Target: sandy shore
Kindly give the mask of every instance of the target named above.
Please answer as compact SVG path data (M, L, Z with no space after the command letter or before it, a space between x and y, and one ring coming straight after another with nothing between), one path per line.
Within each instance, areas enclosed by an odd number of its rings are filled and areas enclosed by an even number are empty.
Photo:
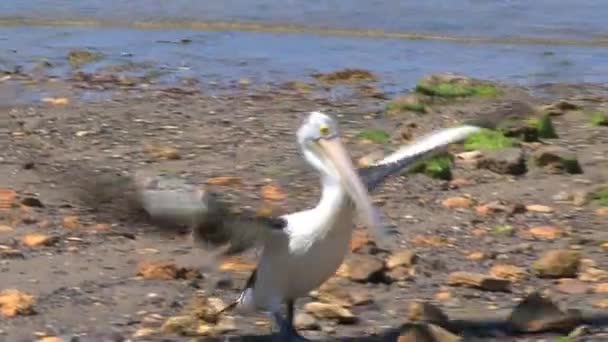
M383 273L384 277L354 275L347 267L337 274L320 298L304 298L296 305L302 314L306 303L319 300L349 311L357 320L324 317L314 311L299 317L302 334L316 340L349 337L375 337L410 320L409 305L418 300L431 302L454 319L499 317L511 311L526 295L536 289L562 307L602 313L608 306L605 300L608 289L607 212L593 197L597 188L608 181L608 127L592 124L593 113L608 113L608 91L603 85L561 84L528 89L506 86L502 96L438 100L425 104L425 114L406 110L387 112L388 99L374 89L373 82L347 82L346 90L334 97L334 84L297 82L269 87L243 82L227 92L215 95L190 84L161 89L135 89L124 80L84 78L64 82L66 100L57 97L40 104L0 107L0 130L6 141L0 155L0 194L7 208L0 214L1 289L17 289L34 297L32 309L0 321L0 341L30 340L46 336L82 336L82 341L98 340L181 340L161 327L168 319L185 311L195 296L219 298L226 303L235 298L247 278L252 261L226 261L221 269L210 269L204 252L191 246L186 236L158 230L146 224L132 221L110 204L96 212L78 200L73 187L84 173L96 170L117 174L141 169L177 174L201 184L218 177L234 177L218 188L235 192L250 205L263 205L264 198L284 212L312 205L318 196L318 181L298 155L294 132L306 112L319 109L336 116L355 160L389 151L435 129L450 126L500 109L532 118L529 108L547 108L558 138L519 143L514 149L528 165L526 172L515 174L481 166L477 161L455 157L451 180L433 179L421 173L392 178L374 197L395 226L403 249L415 253L416 261L391 273L381 265L388 255L376 254L360 230L356 236L352 254L347 255L346 264L357 262L372 274ZM583 172L576 174L534 166L538 150L559 146L573 152ZM550 250L574 251L577 256L575 273L543 277L533 264ZM230 317L220 321L223 329L215 330L233 336L269 334L271 322L262 314L251 317ZM450 275L459 271L504 277L510 281L509 291L449 284ZM495 330L459 331L470 340L481 339L531 341L544 336L566 336L583 322L564 332L545 332L514 337ZM110 99L87 103L75 100L82 89L94 89L101 85L115 92ZM608 332L604 326L590 326L581 333L586 340L606 339ZM146 273L142 263L168 261L161 276ZM371 130L385 132L382 139L360 139ZM485 152L478 158L498 158L498 164L510 158ZM465 150L460 144L450 151L456 156ZM286 196L268 196L268 187ZM496 264L512 267L500 274Z

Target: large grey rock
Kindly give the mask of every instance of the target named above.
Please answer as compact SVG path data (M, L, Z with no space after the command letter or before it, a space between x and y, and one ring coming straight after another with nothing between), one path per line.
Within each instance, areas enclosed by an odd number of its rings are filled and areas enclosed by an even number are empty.
M551 173L564 173L577 174L584 173L578 161L576 154L564 148L557 146L543 146L534 152L533 159L536 166L538 166Z
M477 167L485 169L501 174L521 175L527 172L525 157L521 148L507 148L505 149L484 152L483 156L477 163Z

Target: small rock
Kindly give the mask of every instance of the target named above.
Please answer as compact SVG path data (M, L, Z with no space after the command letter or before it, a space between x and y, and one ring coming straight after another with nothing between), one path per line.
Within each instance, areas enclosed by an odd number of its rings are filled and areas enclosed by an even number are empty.
M200 273L196 270L178 267L174 262L141 262L138 268L137 275L142 277L145 279L166 280L181 279L193 279L199 277Z
M450 209L465 208L470 208L474 202L470 199L465 197L452 197L445 199L442 203L442 205L446 208Z
M231 317L225 317L219 321L215 326L211 326L213 336L214 335L219 336L224 335L229 332L236 331L237 329L236 325L233 318Z
M408 250L404 250L399 252L398 252L389 256L386 262L386 266L389 270L400 266L409 267L413 266L417 259L415 252Z
M218 269L225 272L246 273L252 272L256 268L256 264L244 258L240 257L230 257L232 258L227 258L223 260Z
M0 188L0 210L5 209L11 209L12 207L16 205L17 195L16 191L6 188Z
M19 258L23 259L25 257L23 253L17 249L2 245L0 245L0 259L15 259Z
M413 268L409 268L401 266L397 267L387 271L385 275L389 283L395 282L398 281L405 281L414 278L415 273Z
M380 260L372 256L354 254L349 259L344 262L337 272L338 276L346 277L357 282L376 282L382 279L382 274L384 270L384 263Z
M552 195L552 200L553 200L557 202L564 202L569 201L572 199L572 195L566 191L561 191L553 196Z
M579 207L585 205L590 202L591 198L592 197L590 192L588 191L583 190L579 190L572 193L572 204Z
M360 229L355 229L352 236L350 244L350 248L351 252L358 252L362 250L366 246L372 246L375 244L373 240L367 231Z
M153 335L157 334L159 332L157 329L149 328L140 328L134 332L132 336L135 338L152 336Z
M608 293L608 283L602 283L594 286L594 292L597 293Z
M37 198L33 197L26 197L21 200L21 204L28 207L34 207L43 208L44 206L42 202Z
M471 235L475 237L481 237L486 236L488 232L485 229L481 228L476 228L471 231Z
M487 256L482 252L478 251L474 252L473 252L468 255L467 254L467 259L471 260L472 261L481 261L485 259L486 259Z
M81 225L80 220L78 216L67 216L63 218L63 226L68 229L77 229L81 227Z
M486 169L499 174L521 175L527 173L526 161L524 155L523 150L518 148L506 148L504 149L489 151L485 152L483 157L477 162L477 167L481 169Z
M568 337L574 339L576 339L589 334L591 332L590 331L589 327L585 325L581 325L568 334Z
M47 103L54 105L65 105L69 104L69 99L65 98L64 98L45 97L41 99L42 102Z
M434 298L439 301L447 301L452 299L453 297L450 291L440 291L435 294Z
M65 341L61 338L56 336L46 336L37 340L37 342L63 342Z
M412 244L417 246L434 247L442 247L447 245L448 243L447 239L444 237L436 235L415 235L411 242Z
M194 316L195 317L208 323L212 323L214 324L220 322L220 314L226 305L220 298L214 297L207 297L205 294L197 293L188 305L184 308L184 312Z
M564 100L560 100L555 103L539 107L541 111L548 115L552 116L556 116L563 115L566 111L577 110L581 107L569 101Z
M535 292L531 294L518 304L511 314L508 320L509 324L515 331L529 333L536 333L552 331L561 332L569 332L580 324L580 318L571 312L566 313L561 311L554 303Z
M588 285L581 281L576 279L564 278L566 279L560 279L557 285L557 290L563 293L570 294L584 294L589 293L590 289Z
M469 186L474 184L474 181L468 179L462 178L454 178L448 183L453 187L464 187Z
M147 151L153 158L161 160L177 160L181 159L181 155L177 149L173 147L165 146L147 146L146 149Z
M474 161L484 156L482 152L478 150L473 150L475 151L468 151L456 154L456 158L459 159L466 161Z
M25 235L22 239L22 244L28 247L37 247L50 246L58 242L58 237L45 235L46 234L34 233Z
M546 170L550 173L560 173L579 174L584 173L575 154L562 147L556 146L542 146L534 152L533 157L536 165Z
M323 319L334 320L341 324L352 324L357 322L357 318L351 311L344 307L333 304L324 303L316 302L310 302L304 305L304 310L319 319Z
M335 304L345 307L349 307L371 303L373 300L371 295L367 290L361 289L355 289L351 286L349 286L346 280L337 277L333 277L322 285L316 293L310 296L318 301L326 303Z
M94 132L88 131L77 131L75 134L75 136L80 137L84 137L93 133Z
M551 207L543 205L534 204L532 205L526 205L526 210L530 212L545 213L553 213L554 211L555 210Z
M238 177L226 176L219 176L221 177L217 177L211 178L207 180L207 184L211 185L224 186L234 186L241 185L242 183L242 179Z
M513 282L517 282L523 280L527 277L527 273L524 268L512 265L504 264L497 264L492 267L489 271L490 275L497 278L503 279L507 279Z
M510 211L508 207L498 201L494 201L482 205L476 206L475 209L477 215L484 217L501 212L506 212Z
M489 291L497 291L510 292L511 281L477 273L465 272L452 272L448 277L447 285L456 286L462 286L476 288Z
M1 225L0 223L0 234L13 232L14 230L13 228L7 225Z
M581 259L581 256L579 252L569 250L550 250L545 253L536 261L532 265L538 276L542 278L567 278L576 277L579 267Z
M269 184L262 187L261 194L262 198L271 201L282 201L286 199L287 197L286 193L277 185L275 184Z
M606 280L608 279L608 272L597 268L595 267L585 267L580 273L578 277L579 280L589 282L596 282Z
M410 304L407 317L411 321L421 321L438 325L439 326L446 326L449 322L448 316L444 313L437 307L427 302L422 302L418 301Z
M597 208L595 212L597 216L604 217L608 217L608 207L603 207L601 208Z
M90 227L90 231L91 230L95 232L108 231L112 229L112 227L110 224L102 223L98 223Z
M552 226L539 226L537 227L530 228L529 233L534 237L539 239L552 240L558 239L564 235L564 232L559 228Z
M187 315L181 316L176 316L168 318L165 322L160 329L162 333L169 334L196 335L197 321L194 317Z
M459 336L455 335L447 330L435 325L429 324L406 324L401 329L401 333L396 342L458 342L464 340Z
M35 300L33 296L27 293L20 291L16 289L7 289L0 292L0 312L6 317L14 317L18 315L31 315L35 313L34 308Z
M608 309L608 299L601 299L599 300L594 302L593 305L595 307L602 309Z
M301 330L317 330L321 327L320 326L315 317L309 314L305 313L297 313L294 319L294 322L296 329Z

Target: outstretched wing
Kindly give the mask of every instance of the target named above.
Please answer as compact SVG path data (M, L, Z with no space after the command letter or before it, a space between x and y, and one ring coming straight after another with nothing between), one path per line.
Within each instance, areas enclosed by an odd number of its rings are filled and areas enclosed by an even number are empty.
M136 175L135 179L137 196L143 208L154 221L161 222L179 224L189 229L195 244L212 249L222 248L222 254L228 255L242 252L257 245L264 240L267 235L281 230L287 226L287 221L278 215L266 214L262 211L244 208L228 198L228 193L215 192L208 188L203 188L186 183L184 180L176 178L146 177Z
M522 109L524 105L518 102L514 102L494 110L494 111L464 122L458 126L437 131L418 139L412 144L406 145L382 159L367 167L358 169L360 175L370 192L374 191L380 185L390 176L401 173L410 169L418 163L432 157L445 149L451 144L463 141L470 135L483 129L496 129L508 117L513 115Z
M263 210L247 209L242 205L243 199L233 199L228 191L217 192L207 187L202 187L177 176L158 175L151 173L137 172L133 175L122 175L114 173L95 173L94 168L81 165L70 166L73 192L81 204L93 210L96 215L101 218L127 221L131 223L149 223L168 232L190 232L195 243L213 250L221 249L221 254L227 255L239 253L258 245L269 234L282 230L288 223L276 213L265 214Z
M368 191L372 192L388 178L393 175L407 170L418 163L435 155L443 150L449 145L467 138L471 134L480 131L481 127L470 125L464 125L435 132L415 141L413 144L404 146L381 160L367 167L359 169L359 174L368 188Z

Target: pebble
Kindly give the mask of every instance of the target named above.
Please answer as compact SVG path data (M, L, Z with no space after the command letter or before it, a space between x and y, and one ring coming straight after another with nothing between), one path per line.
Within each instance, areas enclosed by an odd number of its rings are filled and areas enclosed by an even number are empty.
M497 278L507 279L513 282L517 282L522 280L527 277L527 273L525 269L521 267L516 266L507 264L496 264L490 269L489 274Z
M294 319L294 323L296 327L296 329L301 330L317 330L321 327L320 326L315 317L307 313L297 313Z
M476 288L483 290L508 292L510 291L511 281L507 279L502 279L487 275L469 272L464 272L453 272L449 274L447 284L453 286L462 286Z
M579 252L568 250L549 250L543 254L540 258L531 265L539 277L556 277L567 278L576 277L581 260L581 256Z
M466 208L470 208L474 202L470 199L465 197L450 197L442 201L442 206L449 209Z
M357 322L357 317L348 309L338 305L334 304L325 303L317 302L310 302L304 305L304 310L317 318L322 319L335 320L341 324L352 324Z

